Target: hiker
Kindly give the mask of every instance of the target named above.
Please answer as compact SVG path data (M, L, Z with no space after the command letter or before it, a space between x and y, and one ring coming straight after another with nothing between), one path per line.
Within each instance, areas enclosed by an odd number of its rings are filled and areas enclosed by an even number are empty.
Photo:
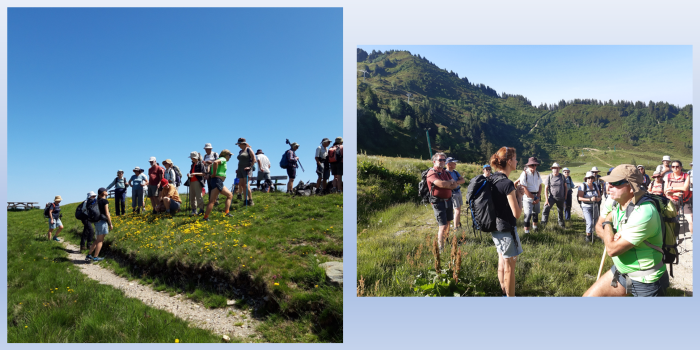
M540 212L540 206L542 183L541 177L536 168L540 163L536 157L530 157L524 171L520 175L518 182L521 186L523 192L522 201L522 205L525 216L523 221L525 234L530 233L530 223L532 220L532 227L533 231L537 229L538 216Z
M56 195L54 201L54 202L50 204L49 215L49 227L47 236L50 241L52 238L52 233L54 229L58 228L58 229L53 236L53 240L59 241L58 236L63 228L60 211L61 211L60 204L62 200L61 195Z
M265 156L262 150L258 149L256 152L255 157L257 160L258 165L257 182L257 189L268 193L272 184L270 173L271 164L269 158ZM262 189L260 188L263 181L265 182Z
M188 178L184 184L184 186L190 187L189 194L190 207L192 208L190 216L192 216L204 213L204 204L202 196L202 190L204 187L204 166L199 153L195 151L190 153L191 167L188 174ZM197 213L197 209L199 209L199 213Z
M206 143L204 147L205 153L202 157L203 161L204 169L204 182L207 183L211 175L211 166L213 162L219 159L219 154L215 152L211 152L213 148L211 143ZM211 200L211 192L207 195L209 196L209 200ZM216 203L218 204L218 199Z
M547 225L549 213L553 205L556 205L558 210L558 223L561 228L565 230L564 212L566 197L568 189L563 175L559 173L560 169L559 163L554 162L551 168L552 172L553 173L546 177L544 182L545 192L545 197L546 199L542 215L542 224Z
M442 151L434 154L432 158L433 166L428 172L426 178L429 190L431 194L437 200L432 205L437 222L439 227L438 232L438 247L442 253L444 245L444 239L449 234L450 224L453 220L453 215L452 190L458 188L459 184L455 181L445 167L446 156Z
M459 173L456 169L456 163L459 161L449 156L446 161L447 171L458 185L455 189L452 190L452 204L454 213L454 228L457 229L462 227L460 219L461 209L463 203L461 189L459 185L464 184L466 180Z
M293 183L296 176L296 170L298 166L298 162L299 158L296 156L295 151L299 148L299 144L295 142L290 144L290 149L286 151L286 155L288 164L286 170L289 178L287 186L287 193L292 195L293 191Z
M142 169L138 166L133 169L134 175L132 175L127 184L132 187L132 213L140 213L144 210L145 206L144 199L144 189L143 185L147 183L148 179L143 173Z
M517 256L523 252L516 226L516 220L522 213L517 192L514 183L508 179L511 172L517 169L517 162L516 149L512 147L503 147L490 157L490 165L500 171L495 173L488 179L495 182L491 188L491 196L495 210L497 231L490 232L499 255L498 270L498 278L504 296L515 297L515 268Z
M650 178L645 172L645 168L643 165L639 164L638 166L637 164L637 168L640 172L642 174L643 180L642 188L646 190L648 190L649 184L651 183L651 179Z
M663 178L668 174L672 172L672 170L670 166L671 161L670 156L666 155L662 157L662 164L657 167L657 169L661 171L660 172Z
M157 212L165 212L173 215L179 211L182 203L176 186L164 178L161 180L159 192Z
M82 220L84 228L81 235L80 248L81 253L86 250L91 246L94 239L95 231L94 227L94 223L90 222L87 218ZM97 199L97 195L91 190L87 195L86 200L80 205L88 206L92 205Z
M124 170L118 169L117 176L112 183L109 184L106 189L109 190L110 188L115 187L115 205L116 215L118 216L126 214L125 208L126 196L126 190L129 185L128 185L127 181L124 176Z
M615 167L611 174L601 178L609 184L609 195L617 204L606 202L596 225L596 233L604 243L607 254L612 257L614 265L585 292L584 296L624 296L630 294L634 296L663 296L669 284L669 277L662 259L664 255L647 244L659 247L663 246L662 225L661 218L653 201L644 201L646 192L641 187L643 180L640 172L634 165L624 164ZM630 204L635 208L626 216L626 210Z
M664 191L664 183L660 171L655 171L652 176L653 179L649 187L649 193L658 195L663 196L665 196Z
M254 164L256 163L256 157L251 148L248 144L245 138L239 138L237 144L240 149L237 159L238 159L238 167L236 172L239 183L244 181L244 186L239 186L239 192L243 191L247 192L244 204L247 205L253 206L252 193L250 183L253 177Z
M492 174L492 169L490 165L489 164L485 164L482 169L484 177L488 177L487 178Z
M234 216L228 212L230 208L233 195L224 185L224 182L226 178L227 162L232 158L232 153L227 149L225 149L220 152L220 157L211 164L211 170L208 184L210 196L206 211L204 217L204 221L209 221L209 216L212 211L220 193L224 194L227 198L225 204L225 212L227 217L231 217Z
M578 189L577 194L578 200L581 206L586 224L586 235L585 242L591 242L594 229L596 216L598 207L597 204L601 199L601 194L594 182L595 175L590 171L585 174L584 182Z
M89 252L85 259L87 261L93 261L95 262L105 260L102 258L98 257L103 244L104 238L113 227L111 218L108 207L109 202L106 198L108 193L105 188L100 188L98 191L98 206L101 216L101 220L95 223L96 237L90 248Z
M692 201L693 183L693 172L692 168L693 164L692 161L690 164L691 168L692 169L687 172L690 178L690 188L691 198L688 202L688 207L689 205L691 212L692 210L692 205L693 201Z
M334 177L333 181L333 185L336 189L338 193L343 193L343 184L342 180L343 172L343 137L336 137L331 148L335 150L332 151L329 149L329 161L331 165L331 173ZM330 156L331 151L333 154L333 157Z
M566 196L565 211L564 215L565 217L565 221L570 221L571 215L572 206L573 198L572 192L575 185L570 175L570 170L566 167L561 170L565 177L565 181L568 189Z
M147 181L142 182L143 192L143 205L144 203L143 209L144 207L143 211L145 211L145 205L148 192L148 182L149 184L148 176L147 176L144 174L145 170L146 169L140 169L139 172L139 174L143 175L143 177L147 179Z
M320 146L317 147L315 155L316 165L317 163L316 173L318 176L316 190L316 194L322 194L325 188L326 188L327 182L330 177L330 164L328 158L328 147L331 142L328 138L323 138L321 142Z
M149 162L151 166L148 171L149 178L148 189L148 196L150 199L153 210L153 214L157 213L156 209L158 205L158 187L161 181L164 177L164 168L160 167L156 161L156 157L150 157Z
M591 170L594 176L594 183L597 187L602 197L603 197L607 198L607 194L605 186L605 182L601 179L600 174L599 176L600 171L597 167L593 166Z
M690 183L690 176L682 171L682 164L680 160L674 160L671 165L672 172L667 174L662 178L664 183L664 190L666 197L672 200L679 213L683 213L688 223L688 228L691 235L692 235L692 208L686 205L687 202L691 200Z
M164 173L164 178L168 180L169 184L177 189L178 188L176 180L177 180L177 174L172 161L171 159L167 159L163 161Z

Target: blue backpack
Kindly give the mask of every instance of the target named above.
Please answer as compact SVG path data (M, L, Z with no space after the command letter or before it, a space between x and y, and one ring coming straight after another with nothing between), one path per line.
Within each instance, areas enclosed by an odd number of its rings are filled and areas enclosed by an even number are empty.
M288 155L287 156L289 150L288 150L286 151L285 151L280 162L280 167L284 169L286 169L290 166L289 162Z

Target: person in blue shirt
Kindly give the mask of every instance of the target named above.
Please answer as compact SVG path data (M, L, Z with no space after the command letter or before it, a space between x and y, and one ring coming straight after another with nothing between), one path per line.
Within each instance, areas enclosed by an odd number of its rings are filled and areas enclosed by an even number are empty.
M106 189L108 190L113 187L115 187L115 199L116 215L119 216L123 214L126 214L125 210L126 192L126 188L129 186L126 179L124 177L124 171L120 169L117 174L117 176L110 185L108 185Z
M134 175L132 175L127 184L132 187L132 213L141 213L144 209L144 184L147 183L148 179L141 169L138 166L133 169Z

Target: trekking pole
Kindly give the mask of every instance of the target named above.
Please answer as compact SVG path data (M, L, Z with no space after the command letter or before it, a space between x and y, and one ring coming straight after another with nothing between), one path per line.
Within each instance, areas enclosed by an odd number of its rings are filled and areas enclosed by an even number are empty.
M246 207L247 207L248 201L247 196L248 198L248 173L246 170L246 182L244 188L245 188L244 193L244 202Z
M297 160L299 164L302 169L303 172L305 172L305 171L302 164L301 164L300 160ZM286 144L291 146L291 142L290 144L289 139L286 139Z
M596 280L598 280L600 277L602 270L605 259L606 251L606 247L604 247L603 255L602 256L600 265L598 273Z
M184 210L189 211L190 209L190 205L189 201L190 203L189 190L189 186L187 186L187 208ZM190 177L190 179L190 186L192 182L191 179Z

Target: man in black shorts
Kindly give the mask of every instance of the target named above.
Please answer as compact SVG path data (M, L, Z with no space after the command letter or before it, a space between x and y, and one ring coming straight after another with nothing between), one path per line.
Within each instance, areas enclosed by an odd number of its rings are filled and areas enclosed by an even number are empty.
M444 238L448 237L450 225L453 219L452 190L459 187L445 167L446 163L446 154L439 152L434 154L432 159L434 166L429 171L426 177L428 188L431 194L431 201L435 216L439 226L438 235L438 243L440 251L443 251L444 242Z

